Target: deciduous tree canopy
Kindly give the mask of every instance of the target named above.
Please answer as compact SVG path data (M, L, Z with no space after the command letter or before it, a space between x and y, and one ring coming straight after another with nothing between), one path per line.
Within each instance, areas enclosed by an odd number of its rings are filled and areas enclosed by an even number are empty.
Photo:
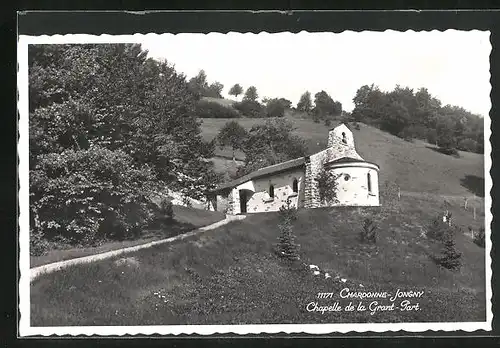
M415 92L407 87L396 86L394 90L389 92L383 92L376 86L372 84L371 86L366 85L359 88L353 100L355 107L352 113L353 119L377 126L398 136L406 138L419 138L446 149L456 149L484 153L484 130L482 117L471 113L460 107L448 105L442 106L440 100L432 96L426 88L422 88Z
M199 199L205 190L213 188L216 182L211 163L208 159L212 156L214 145L203 141L194 111L197 95L191 91L184 76L177 73L170 64L149 59L139 45L127 44L93 44L89 45L31 45L29 49L30 148L31 208L38 211L39 233L47 233L57 225L65 228L68 222L60 220L72 215L66 209L83 209L79 219L73 219L73 230L84 229L86 234L97 231L105 216L99 214L114 207L115 218L130 229L132 225L125 223L127 202L146 202L146 196L157 191L153 187L167 186ZM48 195L61 202L49 205ZM203 73L198 78L203 85ZM65 237L79 235L71 232ZM107 196L114 197L111 204ZM92 220L90 209L96 218ZM94 164L85 167L82 163Z

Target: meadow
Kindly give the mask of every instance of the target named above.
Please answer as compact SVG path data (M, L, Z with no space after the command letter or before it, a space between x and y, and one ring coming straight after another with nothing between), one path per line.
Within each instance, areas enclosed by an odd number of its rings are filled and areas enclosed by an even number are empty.
M486 316L485 277L485 252L466 233L469 227L476 231L484 224L484 156L463 151L458 158L439 153L431 144L417 140L409 142L364 124L357 130L353 129L356 147L362 157L380 166L381 207L362 208L350 207L299 209L294 229L301 259L292 263L280 259L273 250L279 234L279 216L275 213L249 214L247 218L184 240L154 247L116 258L73 267L37 278L31 285L31 321L33 326L87 325L242 324L376 322L439 322L484 321ZM338 300L340 291L347 287L352 291L424 291L418 301L420 310L383 312L373 314L356 311L347 315L341 312L311 312L307 310L308 303L317 302L319 306L331 305ZM138 244L214 222L223 218L222 214L174 206L179 229L174 232L157 230L145 233L140 240L119 242L94 248L53 251L44 256L32 258L32 266ZM461 230L455 234L456 247L462 255L462 266L455 272L436 265L430 258L441 250L442 244L425 236L431 220L442 215L445 210L452 212L454 222ZM286 113L296 128L294 133L306 140L310 154L326 148L329 127L294 114ZM232 150L218 149L213 160L217 170L224 173L232 172L245 159L242 151L236 154L237 162L232 161ZM378 227L376 245L361 243L359 237L365 217L373 219ZM211 141L228 119L202 119L202 137ZM263 123L265 119L238 118L238 122L246 128ZM334 299L317 299L319 292L334 293ZM309 265L319 266L321 275L314 275ZM397 199L396 188L400 188L401 198Z
M485 320L485 252L464 233L455 234L456 247L462 254L462 267L456 272L437 266L429 256L439 251L442 246L425 235L431 217L441 213L442 200L432 195L421 197L403 195L397 203L373 208L342 207L338 208L300 209L294 227L301 259L294 263L286 262L275 254L273 249L278 237L279 216L275 213L249 214L247 218L184 240L139 251L125 257L76 266L38 278L31 284L31 321L33 326L86 325L237 324L286 323L397 322L449 322ZM372 315L358 311L348 314L340 312L309 312L305 307L312 302L328 306L339 300L339 292L347 287L352 291L423 291L423 297L411 301L419 304L420 310L383 312ZM483 223L484 215L474 220L471 212L456 204L449 204L457 225L466 230L470 224L476 229ZM363 244L358 237L365 217L371 217L378 225L377 244ZM332 276L315 275L309 270L309 265L315 265ZM334 292L333 299L317 299L318 292Z
M377 163L380 167L379 177L381 186L387 182L397 184L403 191L432 193L440 195L455 196L461 199L465 197L484 197L484 155L459 151L459 158L439 153L434 146L420 140L409 142L370 126L360 123L360 130L353 129L354 140L358 152L365 160ZM315 123L311 120L289 114L285 116L294 123L295 133L307 142L310 155L326 148L329 128L321 123ZM212 140L225 123L234 119L202 119L202 136L207 140ZM221 172L233 171L231 162L226 160L232 156L232 150L217 148L214 160L217 170ZM254 125L264 123L266 119L239 118L235 120L248 130ZM240 151L236 151L236 158L240 161L244 160L244 154Z

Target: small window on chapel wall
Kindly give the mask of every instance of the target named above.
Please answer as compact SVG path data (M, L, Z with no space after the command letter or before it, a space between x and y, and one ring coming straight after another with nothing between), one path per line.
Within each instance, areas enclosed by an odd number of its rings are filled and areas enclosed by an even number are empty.
M294 193L298 193L298 181L296 178L293 180L292 189Z
M269 187L269 193L268 191L270 198L274 198L274 186L271 184Z
M371 193L372 191L371 178L371 174L369 173L367 173L367 180L368 192Z
M345 144L347 144L347 141L345 132L342 132L342 142Z

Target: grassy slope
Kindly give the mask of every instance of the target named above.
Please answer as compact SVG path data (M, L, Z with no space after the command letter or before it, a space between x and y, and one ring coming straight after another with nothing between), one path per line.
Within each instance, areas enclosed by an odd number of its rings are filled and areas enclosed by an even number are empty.
M249 215L246 220L235 222L178 243L160 246L130 255L122 265L110 260L88 265L81 265L56 273L40 277L31 286L31 325L126 325L279 323L363 322L480 321L485 319L485 280L484 249L478 247L465 235L457 235L457 246L463 254L463 266L459 272L453 272L437 267L426 254L438 250L438 245L422 236L421 232L430 217L440 212L441 200L409 196L403 198L398 207L387 205L383 208L351 208L300 210L295 229L303 263L317 265L334 276L338 275L348 280L344 284L333 277L327 280L320 276L315 276L303 267L287 265L273 254L272 249L278 234L278 216L274 213ZM421 311L403 312L399 311L371 314L364 312L319 314L307 312L305 308L308 303L317 301L319 305L331 305L338 300L343 307L348 301L339 299L339 291L345 287L355 290L371 291L378 290L393 292L397 289L425 291L423 299L410 301L420 303ZM368 246L360 243L357 239L363 217L373 212L380 224L377 246ZM481 224L457 205L450 208L460 225ZM317 292L334 292L334 299L316 299ZM364 300L366 305L373 300Z
M30 256L31 267L35 267L46 264L105 252L133 246L168 237L168 236L181 233L198 227L205 226L226 218L223 213L178 206L173 207L175 219L177 223L169 231L161 230L157 230L145 231L143 235L137 239L121 241L114 241L108 242L96 247L62 249L50 250L47 254L39 256Z
M356 146L359 153L365 160L377 163L380 167L380 178L381 186L386 182L397 183L403 191L433 193L443 195L471 195L471 192L460 183L467 175L484 178L484 155L460 152L461 158L456 158L439 153L431 149L430 145L417 139L413 144L372 127L362 124L360 130L353 130ZM289 117L293 122L296 129L295 133L307 141L310 154L325 149L327 142L328 128L320 123L315 123L310 120L293 117ZM214 138L221 127L229 120L225 119L203 119L202 132L205 139L209 140ZM237 120L241 125L248 129L253 125L265 122L265 119L256 119L242 118ZM231 150L217 150L220 155L231 156ZM244 155L239 151L236 158L244 160ZM224 167L218 166L219 170L224 171Z

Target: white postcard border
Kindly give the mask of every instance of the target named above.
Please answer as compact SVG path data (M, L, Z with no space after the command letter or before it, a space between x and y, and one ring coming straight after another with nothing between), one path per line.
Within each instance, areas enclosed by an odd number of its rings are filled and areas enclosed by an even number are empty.
M486 322L480 322L370 323L314 324L265 324L243 325L187 325L145 326L82 326L36 327L30 326L30 272L29 239L29 132L28 46L30 44L111 43L134 43L168 34L98 35L71 34L65 35L18 36L18 69L17 82L18 86L19 136L18 148L19 162L18 174L20 187L19 194L19 271L19 321L18 332L19 336L80 335L120 336L125 335L151 335L155 334L166 335L196 334L201 335L226 334L234 333L239 335L269 333L321 334L359 332L389 332L404 331L408 332L441 331L456 331L473 332L479 330L491 331L493 315L491 305L492 296L491 281L492 272L491 265L491 206L492 202L490 192L492 188L491 167L491 121L489 115L484 115L485 197L485 225L486 241L485 252L486 284ZM225 35L238 33L229 31L227 34L221 33L197 34L198 35ZM488 31L480 31L485 33L492 34ZM274 33L261 32L269 35Z

